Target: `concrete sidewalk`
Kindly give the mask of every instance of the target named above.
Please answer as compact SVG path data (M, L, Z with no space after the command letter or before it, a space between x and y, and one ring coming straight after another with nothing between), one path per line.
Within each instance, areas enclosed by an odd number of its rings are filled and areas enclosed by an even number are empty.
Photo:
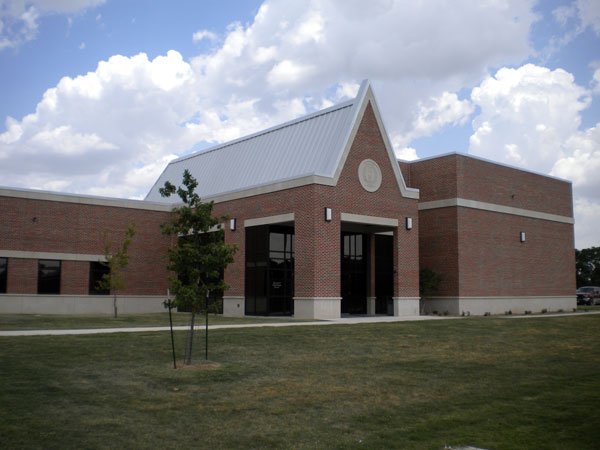
M209 325L208 330L270 327L316 326L333 325L345 325L375 323L432 320L455 319L460 317L424 316L407 316L403 317L383 316L371 316L369 317L346 317L333 320L294 322L255 323L241 324L217 325ZM169 326L163 327L141 327L117 328L63 329L37 330L12 330L0 331L0 337L19 336L49 336L72 335L102 334L119 333L151 332L170 331ZM184 331L190 328L187 326L174 326L172 330L179 331ZM195 325L195 330L205 331L205 325Z
M319 326L332 325L348 325L382 323L419 321L463 319L467 317L453 316L405 316L401 317L387 316L364 316L360 317L345 317L338 319L323 321L259 323L220 325L209 325L209 330L269 327ZM118 333L152 332L169 331L170 327L132 327L130 328L106 328L72 329L30 330L12 330L0 331L0 337L23 336L52 336L75 335L105 334ZM565 313L530 315L498 316L490 316L497 318L515 319L532 318L571 317L589 315L599 315L600 311ZM172 328L177 331L186 331L189 326L176 326ZM195 330L205 330L205 325L196 325Z

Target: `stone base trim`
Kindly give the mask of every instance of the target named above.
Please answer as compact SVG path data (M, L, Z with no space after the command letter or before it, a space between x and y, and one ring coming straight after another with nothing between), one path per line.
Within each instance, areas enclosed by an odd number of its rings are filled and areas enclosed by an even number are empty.
M566 296L512 296L480 297L430 297L423 299L421 311L424 314L475 315L482 315L523 314L527 311L534 313L541 313L544 309L548 312L555 312L561 310L569 312L577 307L575 294Z
M86 315L90 314L113 315L113 295L46 295L24 294L0 294L0 314L27 314ZM163 304L167 296L117 295L117 306L118 314L138 314L163 312L167 310Z
M223 296L223 317L245 317L245 297L241 296Z
M373 316L376 315L376 297L367 297L367 315Z
M393 316L419 316L419 297L393 297Z
M294 297L294 317L298 319L311 319L324 320L337 319L341 317L341 297Z

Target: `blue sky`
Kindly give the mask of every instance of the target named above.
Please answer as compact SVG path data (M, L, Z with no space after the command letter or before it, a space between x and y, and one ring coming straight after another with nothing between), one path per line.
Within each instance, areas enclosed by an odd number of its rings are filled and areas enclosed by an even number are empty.
M370 78L398 157L411 159L458 151L573 181L577 247L600 245L600 55L600 2L591 0L553 1L500 0L474 3L469 0L417 2L371 0L367 9L360 0L238 1L45 0L20 1L0 0L0 185L142 199L169 159L259 130L352 97L362 79Z

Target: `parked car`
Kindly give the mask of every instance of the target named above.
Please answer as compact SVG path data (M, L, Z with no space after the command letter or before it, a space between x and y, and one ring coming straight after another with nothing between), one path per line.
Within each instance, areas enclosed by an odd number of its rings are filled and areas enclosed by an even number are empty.
M594 286L584 286L577 289L576 294L577 292L577 305L592 305L600 303L600 287Z

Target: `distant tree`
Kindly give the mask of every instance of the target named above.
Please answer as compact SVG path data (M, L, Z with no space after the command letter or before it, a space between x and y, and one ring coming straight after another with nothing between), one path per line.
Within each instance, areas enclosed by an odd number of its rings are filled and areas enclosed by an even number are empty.
M161 225L161 231L165 234L178 237L176 245L168 252L168 269L176 275L170 278L170 288L175 297L173 306L191 312L190 328L186 344L185 364L191 364L195 315L205 312L208 321L208 294L223 291L228 288L221 277L224 269L232 260L237 247L224 242L224 233L220 225L227 218L212 216L213 202L203 203L195 190L199 184L186 168L183 175L183 186L177 188L168 181L158 190L163 197L169 197L176 193L182 201L182 205L173 209L173 220Z
M113 245L111 241L106 238L104 253L106 261L101 263L109 269L97 283L98 290L108 290L113 296L113 314L115 318L118 316L117 299L117 292L125 288L125 281L123 275L123 270L128 266L129 260L128 250L133 238L135 234L135 227L133 223L128 226L125 233L125 237L120 247L116 252L112 250Z
M600 286L600 247L591 247L580 250L575 249L576 259L576 281L577 287L593 285L591 286Z

